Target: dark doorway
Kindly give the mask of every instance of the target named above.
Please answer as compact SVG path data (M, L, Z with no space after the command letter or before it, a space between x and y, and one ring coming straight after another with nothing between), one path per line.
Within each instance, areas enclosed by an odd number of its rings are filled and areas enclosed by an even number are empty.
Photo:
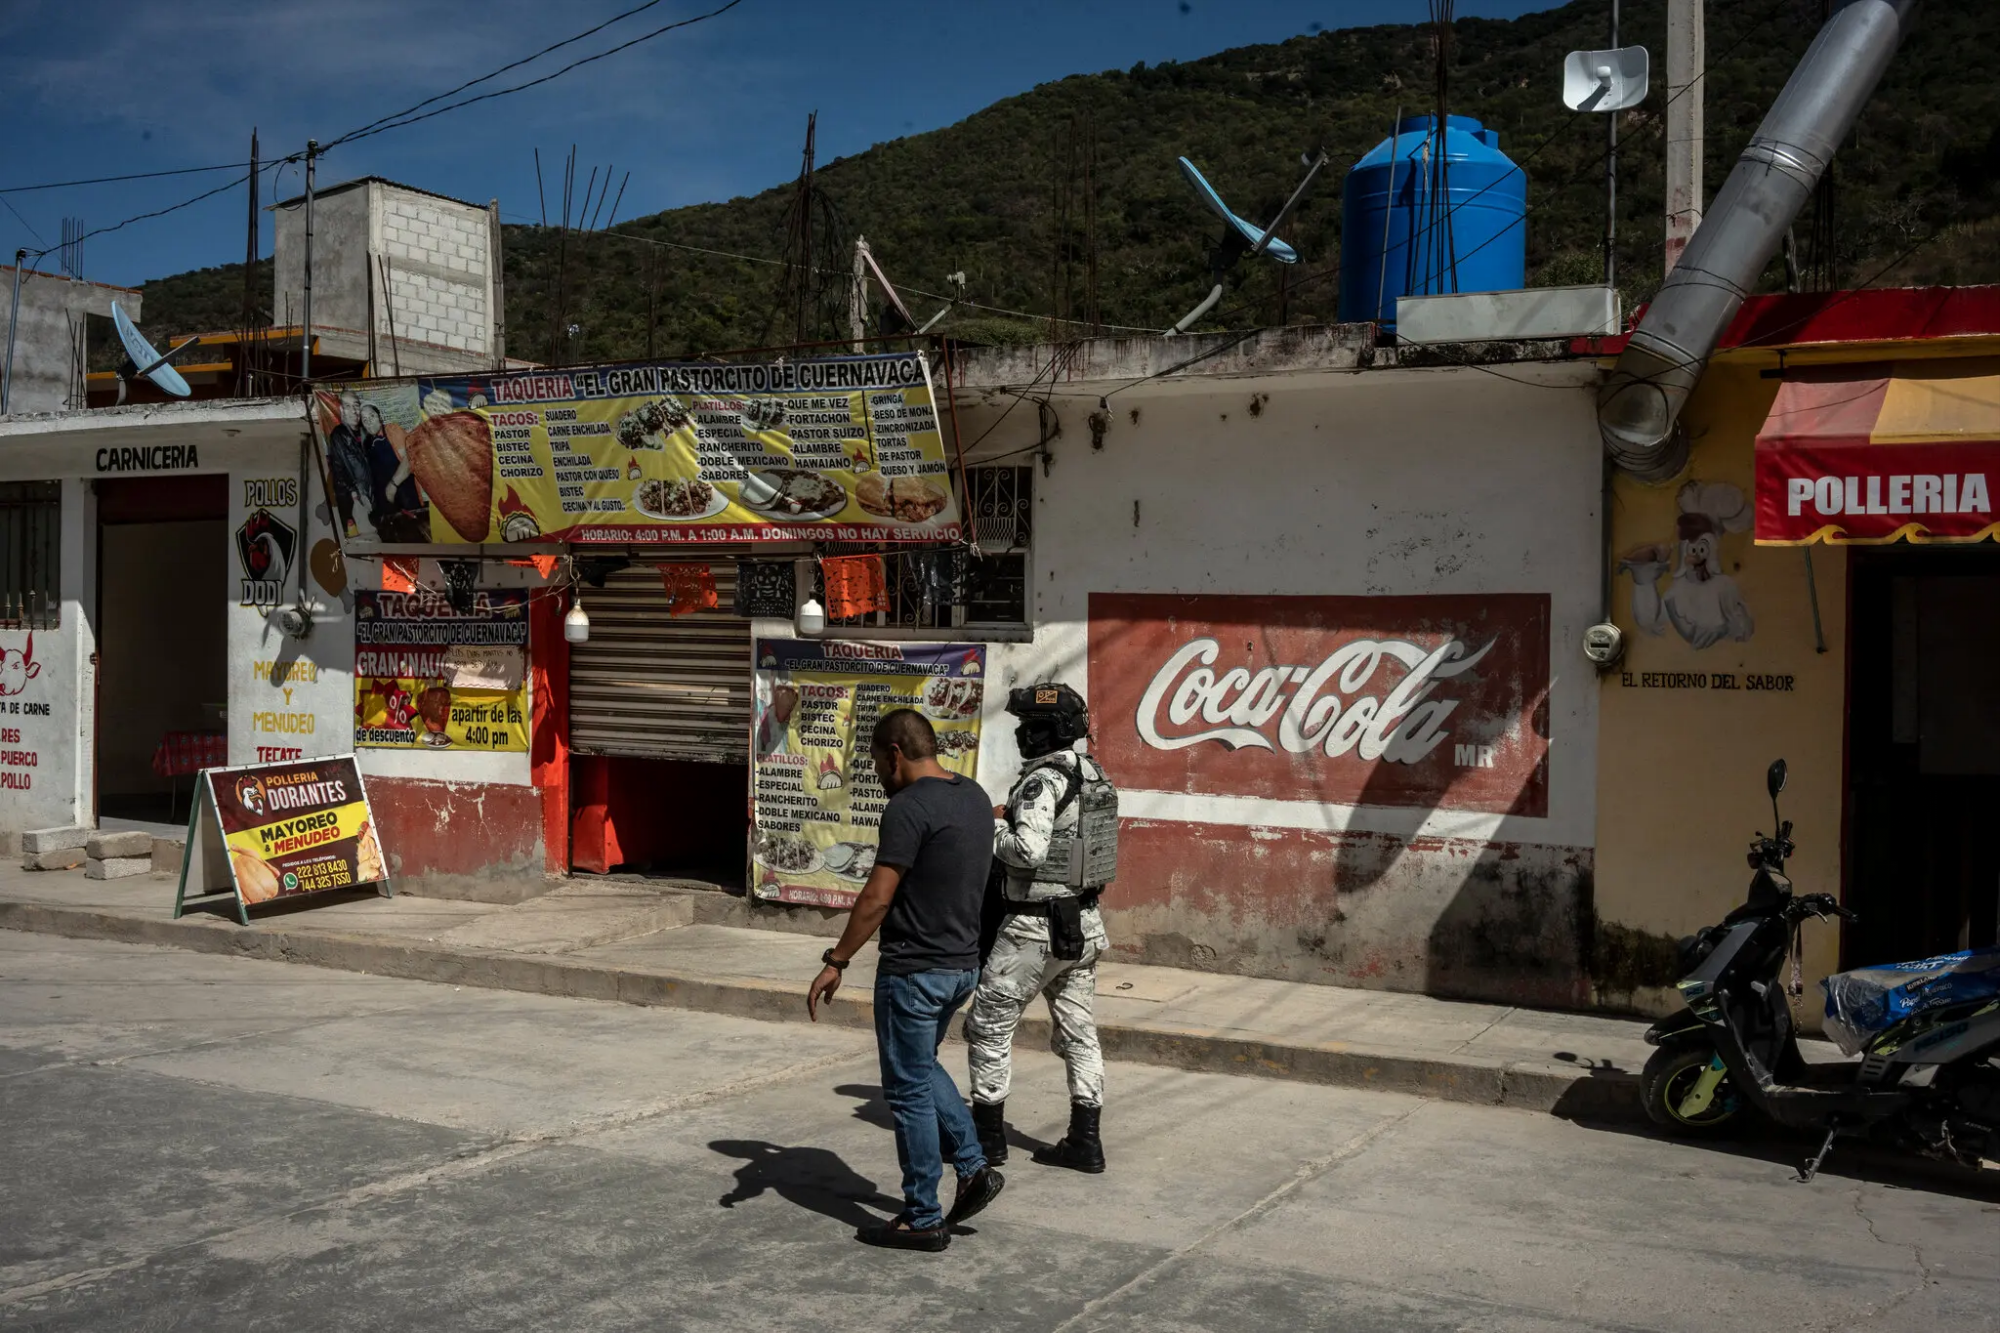
M228 569L227 478L220 476L118 479L98 481L96 784L98 817L170 824L186 820L193 779L157 773L154 756L169 735L216 734L226 730Z
M2000 575L2000 547L1983 545L1957 548L1889 548L1854 552L1850 629L1849 803L1846 901L1862 918L1845 931L1843 966L1853 968L2000 943L2000 841L1992 828L2000 805Z

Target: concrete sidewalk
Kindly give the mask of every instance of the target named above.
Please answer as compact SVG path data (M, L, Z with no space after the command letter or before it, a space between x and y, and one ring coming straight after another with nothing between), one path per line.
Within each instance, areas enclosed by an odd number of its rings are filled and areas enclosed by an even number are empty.
M827 941L817 936L711 924L715 895L615 880L576 879L545 895L512 906L423 898L342 897L255 915L249 928L208 912L171 920L175 876L155 874L112 881L88 881L81 871L32 872L0 867L0 928L225 953L426 981L702 1010L776 1021L806 1021L803 996ZM1108 1057L1160 1065L1392 1090L1456 1101L1583 1114L1636 1114L1637 1074L1648 1055L1642 1022L1119 963L1099 968L1098 1019ZM848 1025L872 1024L872 948L855 965L825 1021ZM1044 1013L1023 1023L1023 1040L1045 1046L1049 1029Z

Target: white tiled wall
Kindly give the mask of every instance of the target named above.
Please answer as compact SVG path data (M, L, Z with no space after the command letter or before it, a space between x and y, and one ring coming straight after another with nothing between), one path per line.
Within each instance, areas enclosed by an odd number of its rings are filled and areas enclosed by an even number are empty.
M380 246L391 262L395 334L400 337L477 352L488 350L491 330L488 265L490 232L487 213L421 197L384 192Z

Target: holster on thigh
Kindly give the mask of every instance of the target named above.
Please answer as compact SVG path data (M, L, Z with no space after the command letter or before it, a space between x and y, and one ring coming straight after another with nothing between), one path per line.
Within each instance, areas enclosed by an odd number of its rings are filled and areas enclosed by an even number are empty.
M1084 956L1085 938L1082 922L1083 903L1073 896L1048 900L1047 905L1051 956L1062 961L1078 961Z

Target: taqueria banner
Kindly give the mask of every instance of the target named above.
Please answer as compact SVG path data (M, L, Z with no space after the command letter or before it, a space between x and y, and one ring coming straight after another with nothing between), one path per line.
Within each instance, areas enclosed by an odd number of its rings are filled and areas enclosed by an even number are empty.
M1757 544L1879 544L1893 541L1973 543L2000 534L1992 491L2000 481L2000 359L1972 358L1789 370L1755 443Z
M730 364L655 363L369 382L317 391L312 412L348 546L565 542L944 541L959 537L960 519L924 358L906 354Z
M240 916L244 907L278 899L386 882L386 863L354 755L203 771L197 796L175 912L179 916L186 897L234 891Z
M528 639L527 591L476 590L468 609L458 611L442 592L421 588L411 592L355 592L355 741L356 747L526 752L529 740L526 658Z
M888 800L869 758L869 741L879 714L904 706L920 711L936 728L939 763L952 772L976 778L985 657L981 646L760 639L756 645L755 695L752 726L753 781L752 884L757 895L774 901L849 907L873 868L880 818Z

